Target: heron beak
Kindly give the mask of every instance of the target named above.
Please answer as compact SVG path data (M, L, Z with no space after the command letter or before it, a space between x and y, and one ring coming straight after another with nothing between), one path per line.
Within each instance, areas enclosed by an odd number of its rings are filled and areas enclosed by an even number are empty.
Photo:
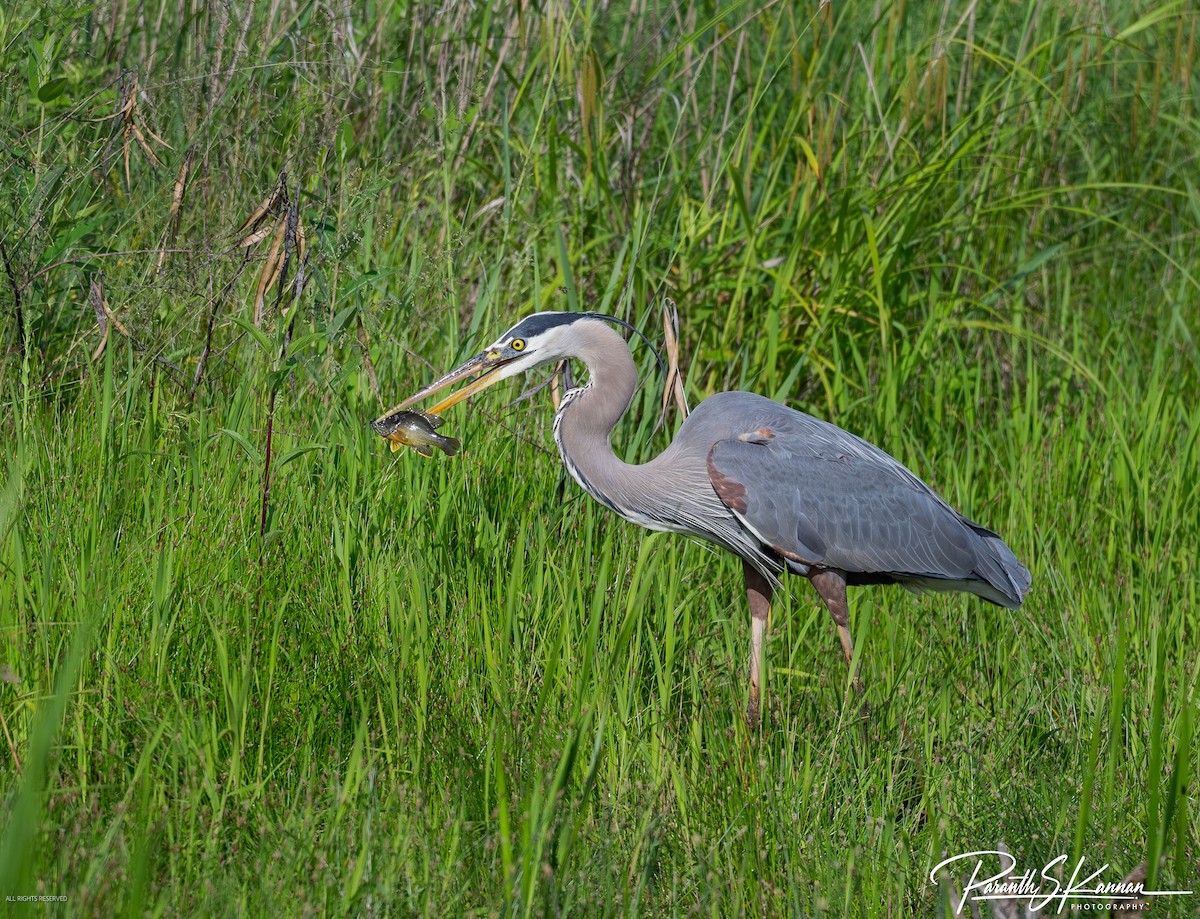
M500 380L494 375L497 370L511 362L511 358L503 361L495 351L488 351L480 354L425 387L382 415L380 420L409 407L415 403L475 374L482 374L465 388L453 393L433 406L424 410L426 414L436 415Z

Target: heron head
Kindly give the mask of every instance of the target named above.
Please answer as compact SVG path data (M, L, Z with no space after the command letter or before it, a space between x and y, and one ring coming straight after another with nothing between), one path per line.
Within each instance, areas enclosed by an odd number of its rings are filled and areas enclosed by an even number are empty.
M425 411L429 414L438 414L470 396L496 383L544 364L554 362L573 355L580 324L587 322L609 322L632 328L622 320L596 313L540 312L527 317L511 327L482 352L444 375L400 404L396 409L403 409L462 380L476 377L470 384L448 396Z

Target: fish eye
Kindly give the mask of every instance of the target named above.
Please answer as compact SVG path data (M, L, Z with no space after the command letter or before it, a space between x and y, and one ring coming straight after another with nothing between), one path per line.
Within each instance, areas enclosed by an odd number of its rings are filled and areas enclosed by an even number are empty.
M514 350L519 352L524 350L526 343L523 339L515 339L510 343L510 347Z

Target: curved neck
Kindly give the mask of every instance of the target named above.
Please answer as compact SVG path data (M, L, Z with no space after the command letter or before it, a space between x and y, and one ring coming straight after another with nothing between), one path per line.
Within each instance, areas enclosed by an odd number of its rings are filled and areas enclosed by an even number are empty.
M629 407L638 382L637 372L626 342L614 331L598 324L588 328L577 344L575 356L586 365L589 379L585 385L569 392L566 402L559 410L559 422L568 447L574 446L589 450L608 446L610 433Z
M637 372L625 340L601 322L580 321L575 328L570 355L585 363L590 377L586 385L567 394L554 421L554 436L566 468L579 485L604 506L637 525L653 529L696 535L715 542L748 560L765 575L779 570L781 566L764 552L756 537L740 525L714 491L707 467L708 451L716 436L712 425L691 429L691 436L680 435L658 456L643 464L626 464L613 451L610 440L612 430L630 406L637 384Z
M629 478L638 476L638 468L622 462L612 450L610 439L612 430L627 410L637 386L637 371L626 343L617 332L599 322L582 324L573 347L574 356L586 365L589 379L585 385L568 393L555 419L554 436L567 469L580 485L602 503L626 517L629 512L614 496L627 493Z

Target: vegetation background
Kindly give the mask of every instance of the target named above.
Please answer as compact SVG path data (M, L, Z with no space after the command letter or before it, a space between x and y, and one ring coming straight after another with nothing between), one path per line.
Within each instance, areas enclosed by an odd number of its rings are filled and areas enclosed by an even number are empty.
M963 876L929 876L947 855L1007 845L1024 869L1063 855L1161 889L1200 889L1195 767L1200 516L1198 11L1186 2L656 2L384 3L16 0L0 9L0 288L3 487L0 491L0 894L65 896L65 902L12 908L42 914L951 914ZM750 388L827 418L884 446L971 516L1001 532L1035 575L1026 606L1010 614L970 598L874 589L852 595L854 632L873 715L859 738L834 630L805 583L776 605L768 653L766 721L758 734L742 726L748 633L737 562L699 543L641 532L590 503L560 472L546 395L507 409L496 390L449 421L467 445L457 459L391 455L366 422L534 309L597 309L624 317L659 339L663 298L678 302L686 389L693 402L723 388ZM647 380L615 442L634 461L663 448L679 418L655 431L663 382L647 349L634 345ZM1194 914L1197 897L1156 899L1155 914Z

